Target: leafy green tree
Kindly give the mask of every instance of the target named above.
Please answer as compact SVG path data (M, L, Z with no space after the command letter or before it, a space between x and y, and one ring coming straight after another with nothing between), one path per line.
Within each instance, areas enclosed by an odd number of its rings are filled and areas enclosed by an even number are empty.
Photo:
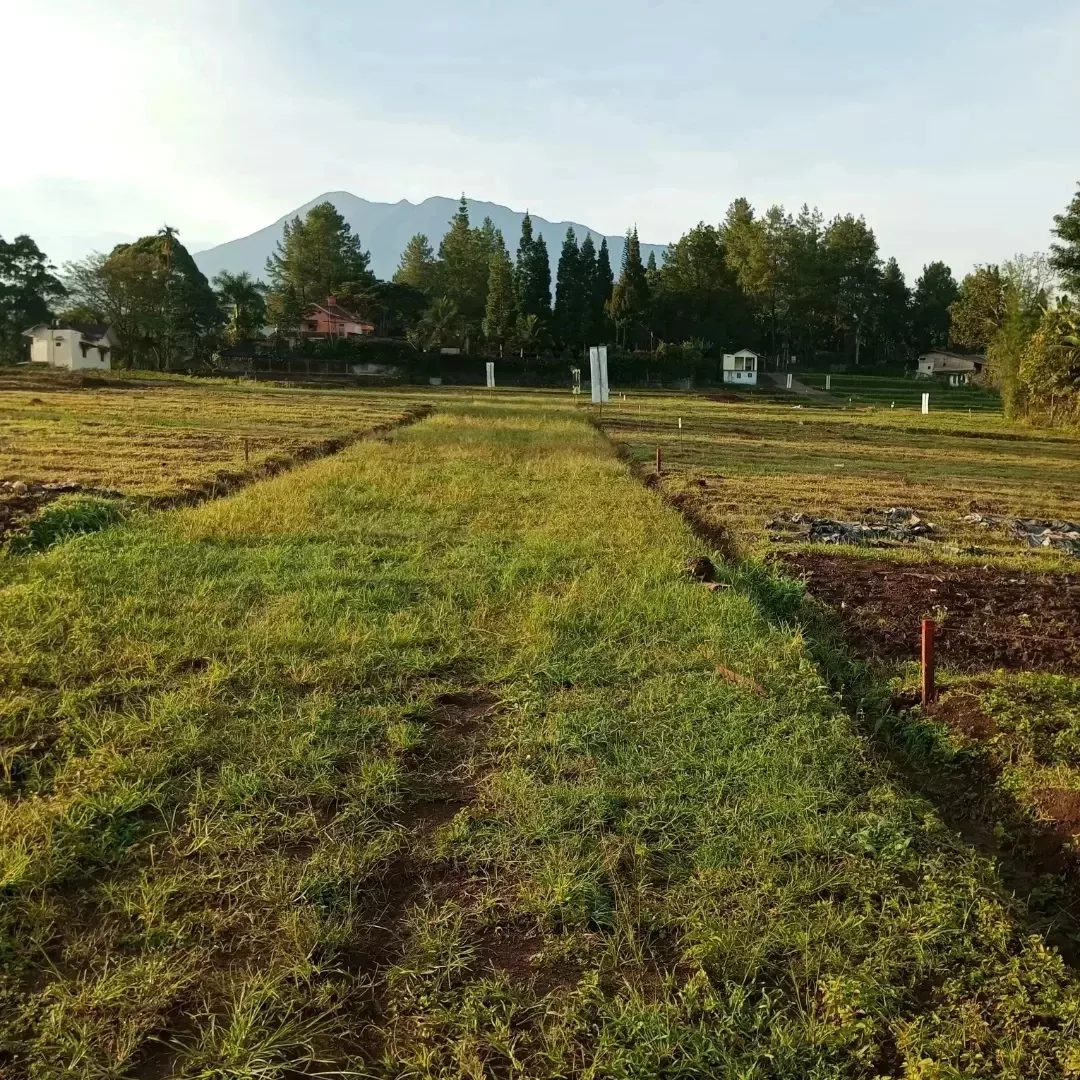
M437 297L421 320L417 328L423 349L460 346L466 333L466 325L454 300L447 297Z
M433 295L437 287L438 277L438 265L431 245L426 235L417 233L408 242L401 256L393 280L397 284L409 286L429 295Z
M376 279L369 267L370 257L340 212L329 202L324 202L310 209L303 220L298 217L284 224L282 239L267 261L266 270L271 285L268 307L271 319L282 328L295 326L305 308L314 303L324 304L330 295L362 295L376 285Z
M97 254L65 267L65 282L75 306L99 313L102 320L113 327L119 339L117 358L120 366L138 366L166 370L178 363L204 359L211 351L223 321L219 299L172 228L167 227L158 234L117 246L108 256Z
M569 227L564 239L557 268L554 313L555 330L563 344L573 350L582 344L581 329L583 320L580 251L573 228Z
M944 262L936 261L924 266L922 274L916 282L913 299L912 319L913 347L918 353L948 347L950 324L949 308L959 298L959 288L949 267Z
M551 317L551 278L548 251L542 234L534 237L531 217L527 211L522 222L522 231L516 255L515 276L519 309L524 316L535 315L541 324Z
M1017 376L1017 397L1022 401L1025 412L1051 424L1061 423L1080 424L1080 312L1066 298L1043 313L1037 326L1025 343L1021 353Z
M518 309L512 264L504 245L500 244L499 249L491 256L483 330L485 336L490 343L497 345L501 357L505 345L511 342L517 327Z
M29 236L24 234L9 242L0 237L0 363L14 363L26 358L28 342L23 336L23 332L35 325L51 321L54 303L66 296L66 289L55 273L54 268Z
M544 330L543 323L537 315L531 313L519 315L516 328L516 342L523 358L527 353L531 356L537 353L543 340Z
M236 274L223 270L212 280L219 298L225 325L225 338L231 344L252 340L260 335L266 319L265 284L255 281L246 270Z
M998 265L979 266L964 278L959 287L957 297L949 307L951 342L958 347L984 353L1004 322L1006 311L1006 281Z
M844 351L849 340L853 345L855 363L859 364L862 341L872 322L871 318L881 278L881 266L876 238L864 218L850 215L837 216L826 228L823 238L823 253L826 275L831 296L831 316L838 351Z
M889 258L882 273L872 328L874 345L880 358L890 362L901 362L906 360L911 347L912 329L912 294L906 283L903 273L895 258Z
M1051 244L1050 262L1053 269L1060 275L1063 287L1075 298L1080 300L1080 184L1078 189L1065 212L1055 216L1053 233L1060 242Z
M467 328L478 328L484 318L491 257L499 247L504 247L502 237L489 219L485 220L479 228L471 228L466 200L463 194L458 208L440 244L438 261L437 286L439 294L453 300Z
M715 226L702 222L685 234L665 251L658 274L655 306L656 332L661 339L670 342L699 339L732 347L742 347L753 331L747 302L728 263L721 233Z

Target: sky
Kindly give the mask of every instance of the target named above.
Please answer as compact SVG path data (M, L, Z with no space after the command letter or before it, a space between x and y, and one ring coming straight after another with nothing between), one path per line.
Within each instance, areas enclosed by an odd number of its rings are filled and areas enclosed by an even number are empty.
M895 255L910 279L930 260L944 259L959 277L974 265L1048 248L1053 215L1065 209L1079 181L1080 5L1076 0L754 0L609 0L345 2L341 0L0 0L0 41L4 41L5 93L0 96L0 236L28 232L57 264L171 224L192 250L249 234L325 191L344 190L380 202L462 193L614 234L636 223L643 241L669 243L699 221L719 222L732 199L745 195L756 207L817 205L825 215L862 213L877 234L883 256Z

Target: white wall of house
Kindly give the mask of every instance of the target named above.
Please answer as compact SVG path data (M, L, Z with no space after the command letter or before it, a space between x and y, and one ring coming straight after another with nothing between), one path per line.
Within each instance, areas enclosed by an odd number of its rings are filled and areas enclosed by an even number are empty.
M724 354L723 359L723 382L738 385L757 385L758 355L748 350L742 350L733 354Z
M93 370L106 371L111 370L111 355L113 342L108 335L100 341L100 346L96 343L87 343L84 350L82 334L74 329L51 329L43 327L35 330L31 343L31 362L72 370Z

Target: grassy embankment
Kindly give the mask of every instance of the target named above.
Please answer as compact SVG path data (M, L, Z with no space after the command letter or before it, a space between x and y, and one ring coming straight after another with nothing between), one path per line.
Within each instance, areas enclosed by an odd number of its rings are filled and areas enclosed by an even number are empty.
M132 522L28 558L2 557L3 597L2 1018L7 1071L14 1075L264 1077L355 1068L375 1076L688 1076L801 1077L1039 1077L1080 1074L1080 988L1055 955L1025 934L988 869L870 759L865 742L827 692L799 637L776 621L790 593L753 575L716 594L688 581L679 566L699 549L678 517L628 477L607 443L573 414L458 407L380 443L368 442L220 501ZM719 664L763 688L716 673Z

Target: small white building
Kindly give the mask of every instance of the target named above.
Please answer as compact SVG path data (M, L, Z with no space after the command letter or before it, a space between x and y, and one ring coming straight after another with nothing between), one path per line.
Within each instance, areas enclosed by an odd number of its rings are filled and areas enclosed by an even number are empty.
M917 364L917 377L922 378L947 377L952 385L972 382L982 370L985 363L985 357L978 355L967 355L941 350L935 350L919 356Z
M759 359L758 354L745 349L732 354L724 354L723 359L723 382L746 385L756 385Z
M41 324L24 332L24 336L31 338L31 363L73 370L92 370L111 371L111 353L118 343L110 327L101 325L58 323L54 325Z

